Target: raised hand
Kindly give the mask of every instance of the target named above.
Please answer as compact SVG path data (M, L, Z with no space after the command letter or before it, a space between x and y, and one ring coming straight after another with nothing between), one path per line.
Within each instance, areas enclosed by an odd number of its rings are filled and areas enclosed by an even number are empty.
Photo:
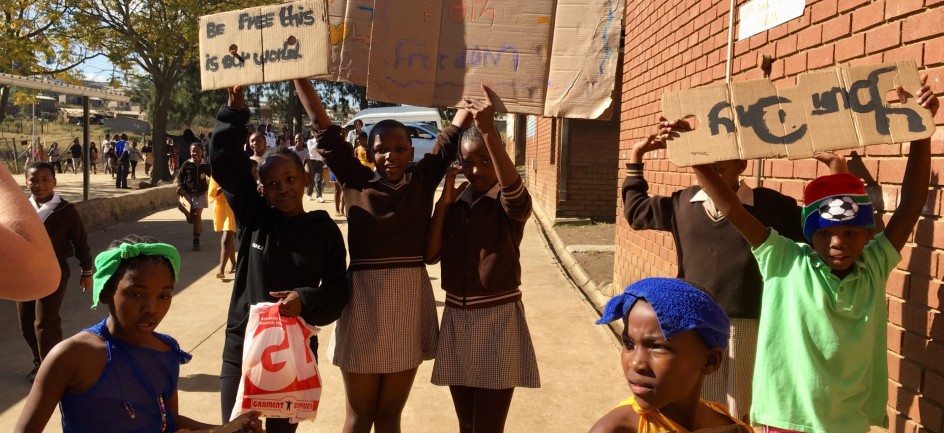
M925 74L921 76L921 82L922 86L918 91L916 98L918 103L923 107L929 109L933 117L936 115L940 105L937 97L931 90L930 86L927 84L928 80L928 75Z
M815 159L830 168L831 174L845 173L849 172L846 160L844 156L835 154L830 152L822 152L814 156Z
M459 195L467 188L469 184L467 181L462 183L457 188L455 185L457 175L461 172L461 167L453 166L448 170L445 177L442 195L439 202L446 206L454 202Z
M494 121L495 111L493 101L500 101L499 97L493 91L483 84L481 86L484 96L482 100L467 98L463 100L466 105L466 109L470 112L474 121L475 125L480 131L487 132L495 131Z
M243 87L239 85L233 87L228 89L228 100L227 104L230 108L237 109L242 109L245 104L245 93Z

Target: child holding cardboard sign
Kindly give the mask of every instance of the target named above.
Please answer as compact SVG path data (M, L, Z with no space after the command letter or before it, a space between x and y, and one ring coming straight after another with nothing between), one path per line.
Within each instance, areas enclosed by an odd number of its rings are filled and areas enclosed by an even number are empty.
M662 118L659 132L633 146L622 189L625 218L634 230L658 230L671 232L675 241L679 277L694 283L711 293L731 319L731 333L727 354L719 372L706 377L701 396L707 400L726 404L735 418L746 419L751 404L750 381L752 376L758 319L760 315L760 299L763 283L747 244L700 187L694 186L674 192L671 196L648 195L649 186L643 174L642 158L647 153L664 147L674 128L684 127L679 121L669 122ZM754 216L793 240L803 240L799 222L800 212L795 199L766 188L751 188L739 178L748 165L743 159L715 163L711 166L724 180L725 185L735 193ZM705 261L706 255L724 258L716 261Z
M804 190L803 231L813 247L787 239L749 213L719 175L708 165L695 166L695 173L710 198L749 244L765 282L758 336L758 351L754 374L751 419L770 432L802 432L861 433L886 422L887 379L885 286L889 275L901 258L899 252L908 240L926 202L930 169L930 138L912 142L901 188L901 201L882 233L873 234L875 223L872 205L861 180L846 172L814 179ZM940 103L927 85L924 76L916 101L935 115Z
M407 400L419 365L437 354L438 323L431 283L424 264L426 228L431 218L433 194L457 155L461 132L471 124L472 118L467 110L460 109L449 126L439 136L436 145L416 165L411 165L414 151L408 129L401 123L390 119L379 122L371 129L368 142L369 157L376 163L376 171L360 164L337 125L332 125L312 84L306 79L294 80L300 99L311 119L319 123L318 149L344 189L348 212L351 264L349 270L351 300L337 322L333 361L342 371L347 397L348 413L343 433L368 433L374 426L378 432L400 432L400 416Z

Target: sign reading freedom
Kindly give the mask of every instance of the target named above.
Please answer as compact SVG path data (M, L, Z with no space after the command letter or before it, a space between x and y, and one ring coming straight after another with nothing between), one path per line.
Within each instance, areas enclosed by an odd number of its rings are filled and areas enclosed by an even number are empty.
M324 0L307 0L245 9L200 17L199 31L200 45L201 87L205 90L229 87L239 84L254 84L281 81L327 73L329 60L327 35L328 31Z
M796 87L777 89L768 79L712 85L664 94L662 100L663 115L669 119L694 118L696 127L690 131L682 131L668 143L668 159L677 166L689 166L727 160L778 157L793 159L807 158L824 151L856 148L868 145L906 142L930 137L935 130L930 111L917 104L913 93L922 86L913 60L901 62L816 71L798 75ZM905 101L887 102L886 97L900 85L909 93Z
M375 100L425 106L460 106L463 97L481 97L480 83L487 85L499 95L504 103L496 111L564 117L600 118L610 106L614 85L624 0L528 0L465 0L419 1L375 0L367 83L367 98Z

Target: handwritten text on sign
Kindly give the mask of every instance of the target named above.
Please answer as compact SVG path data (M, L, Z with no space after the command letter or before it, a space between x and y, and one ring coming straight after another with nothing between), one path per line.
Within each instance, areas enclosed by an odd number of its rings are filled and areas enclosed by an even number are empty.
M323 1L300 1L296 2L251 8L200 17L200 28L201 83L204 89L228 87L238 84L250 84L288 80L327 73L328 33Z
M795 87L777 90L768 79L709 86L665 94L662 99L664 116L673 119L696 117L698 128L683 133L669 143L669 159L680 167L725 160L786 156L791 159L806 158L823 151L853 148L867 145L904 142L930 137L933 132L933 121L929 111L919 106L911 96L903 102L886 103L886 95L900 85L912 94L921 86L913 61L843 68L813 72L799 76Z

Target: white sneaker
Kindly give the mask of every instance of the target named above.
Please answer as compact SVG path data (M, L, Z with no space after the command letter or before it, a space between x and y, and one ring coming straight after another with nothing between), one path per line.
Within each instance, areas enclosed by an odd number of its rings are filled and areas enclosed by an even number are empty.
M308 196L307 199L309 201L313 201L314 199L310 196Z
M318 203L324 203L325 201L322 197L318 197L317 200Z

